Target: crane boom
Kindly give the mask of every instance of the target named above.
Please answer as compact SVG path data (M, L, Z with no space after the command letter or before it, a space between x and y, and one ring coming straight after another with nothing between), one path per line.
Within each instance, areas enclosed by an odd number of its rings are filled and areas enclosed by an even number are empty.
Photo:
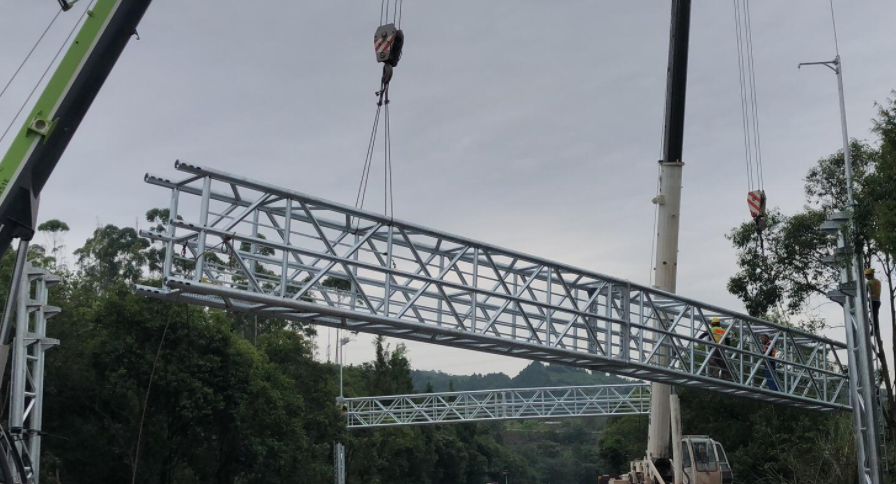
M658 207L657 222L657 241L655 275L655 287L674 294L676 283L682 173L683 165L682 160L686 96L691 0L673 0L672 4L664 129L663 158L660 162L660 192L654 200ZM671 386L664 383L653 383L647 455L649 459L671 458L669 446L671 439L670 402ZM664 348L660 356L661 361L668 362L670 349ZM654 322L658 330L662 329L663 321L658 320Z
M31 239L35 231L36 215L40 193L102 86L140 22L151 0L98 0L87 13L83 24L0 163L0 256L8 249L13 238Z

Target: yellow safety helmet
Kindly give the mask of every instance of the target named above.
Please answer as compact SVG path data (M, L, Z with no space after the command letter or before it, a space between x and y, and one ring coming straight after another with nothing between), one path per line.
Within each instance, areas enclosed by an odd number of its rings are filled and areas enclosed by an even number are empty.
M711 320L711 325L720 325L720 319L717 317L713 317Z
M864 271L865 275L874 275L875 271L873 268L868 268Z

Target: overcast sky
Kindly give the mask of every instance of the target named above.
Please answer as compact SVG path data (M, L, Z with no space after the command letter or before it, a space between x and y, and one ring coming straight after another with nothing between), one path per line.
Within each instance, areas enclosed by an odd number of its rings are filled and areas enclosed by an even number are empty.
M402 13L407 46L391 87L395 213L398 218L643 283L649 282L657 159L660 155L670 8L668 1L409 0ZM104 87L44 191L40 219L59 218L70 224L69 248L79 247L98 224L146 225L141 216L149 208L168 204L166 191L142 183L144 172L171 175L175 159L214 167L352 205L375 109L380 67L374 60L371 38L379 22L379 1L156 1ZM724 235L749 217L732 1L696 0L693 7L678 285L680 294L739 310L743 305L724 288L736 269L735 254ZM803 206L803 177L816 160L842 148L835 76L824 68L796 70L797 62L831 60L835 54L829 6L826 0L753 1L753 35L766 187L770 205L792 213ZM875 101L883 101L896 86L896 3L890 0L835 1L851 137L869 139ZM6 0L0 3L0 86L4 85L58 8L54 0ZM520 370L526 361L411 343L410 354L414 367L460 373ZM63 14L11 89L0 100L1 133L89 1L83 0L71 12ZM377 156L366 208L382 212L382 160ZM368 361L373 355L369 336L348 345L348 362ZM837 311L829 308L833 324L842 324Z

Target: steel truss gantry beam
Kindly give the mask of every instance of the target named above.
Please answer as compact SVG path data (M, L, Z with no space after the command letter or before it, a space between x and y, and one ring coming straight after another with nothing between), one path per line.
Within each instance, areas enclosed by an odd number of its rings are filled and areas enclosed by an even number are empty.
M59 312L59 308L48 305L48 292L50 287L62 280L42 269L33 267L26 261L17 299L15 333L12 348L12 364L10 397L9 430L13 436L18 436L15 442L24 465L24 469L29 483L37 484L40 470L40 445L42 425L43 387L44 377L45 351L59 344L59 340L46 338L47 320Z
M165 233L140 232L165 245L164 287L136 286L137 293L153 297L460 348L581 367L638 379L697 388L814 410L849 410L846 369L840 360L846 345L823 337L624 280L475 241L205 167L176 162L175 167L188 175L179 181L147 174L146 182L170 190L170 221ZM780 391L769 390L763 370L773 357L763 351L758 339L767 333L778 353L772 375ZM706 334L712 317L721 318L730 345L717 344ZM334 288L331 280L344 281L350 290Z
M399 426L442 424L506 420L576 417L605 417L631 415L649 415L650 403L650 385L642 383L629 384L487 390L346 398L337 401L343 405L348 429Z

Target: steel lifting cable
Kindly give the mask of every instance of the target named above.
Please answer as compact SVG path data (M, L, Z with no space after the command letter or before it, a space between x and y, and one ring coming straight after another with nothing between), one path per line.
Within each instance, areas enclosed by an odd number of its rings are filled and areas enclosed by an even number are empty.
M753 188L764 191L764 183L758 101L756 85L755 67L753 49L751 12L749 0L734 0L735 8L737 42L738 46L739 72L741 84L742 111L745 128L745 139L749 168L750 166L750 182Z
M388 100L385 109L385 133L384 177L386 188L384 195L384 207L388 206L388 216L392 219L394 219L393 184L392 183L392 166L391 143L391 130Z
M649 268L649 284L653 285L656 268L655 254L657 239L658 216L659 204L654 203L654 215L652 229L652 241L650 253ZM664 103L663 120L662 130L660 130L659 151L659 157L660 162L664 161L664 145L666 130L666 125L665 121L667 113L668 105ZM662 168L658 163L657 170L657 174L655 192L657 198L661 193L661 184Z
M384 214L390 218L394 217L390 115L389 110L389 89L394 70L400 60L404 39L403 32L396 26L396 22L400 25L403 0L381 0L380 25L374 37L374 45L377 61L383 64L383 72L380 85L380 90L375 93L377 97L377 108L369 140L355 204L356 208L363 209L372 166L380 120L384 117Z
M766 212L766 197L764 189L764 183L758 101L753 48L751 10L748 0L733 0L735 15L735 28L738 62L738 68L743 127L745 160L747 172L748 195L747 200L757 233L759 245L764 255L764 244L763 233L767 225Z
M88 12L90 12L96 0L92 0L76 22L39 79L35 84L30 93L0 137L0 142L2 142L28 104L47 75L78 28L84 20Z
M391 144L391 135L389 109L389 82L384 78L380 90L376 93L378 97L377 108L369 141L358 194L356 198L356 208L363 209L372 166L381 115L384 113L384 215L393 218L392 187Z
M390 7L392 10L392 16L391 23L395 24L400 28L401 19L403 3L403 0L382 0L381 3L380 24L383 25L389 21L389 17Z
M380 118L381 109L378 105L369 141L364 165L362 169L362 173L357 196L356 197L355 207L359 209L363 209L370 172L370 168L372 164L372 157L376 142L376 135Z
M742 114L742 124L744 140L744 145L745 161L747 172L748 191L753 191L754 186L753 179L753 169L751 145L750 141L747 105L747 94L744 76L744 66L740 11L740 5L738 0L733 0L734 6L736 40L738 63L740 94L740 98Z
M762 157L761 140L759 120L759 111L754 62L750 0L743 0L745 13L746 27L746 35L748 55L751 93L753 120L753 134L755 141L755 151L757 163L758 186L760 190L764 190L763 162Z
M1 99L10 86L14 81L20 72L54 24L59 17L63 10L60 8L49 23L23 60L4 87L0 92L0 97Z

